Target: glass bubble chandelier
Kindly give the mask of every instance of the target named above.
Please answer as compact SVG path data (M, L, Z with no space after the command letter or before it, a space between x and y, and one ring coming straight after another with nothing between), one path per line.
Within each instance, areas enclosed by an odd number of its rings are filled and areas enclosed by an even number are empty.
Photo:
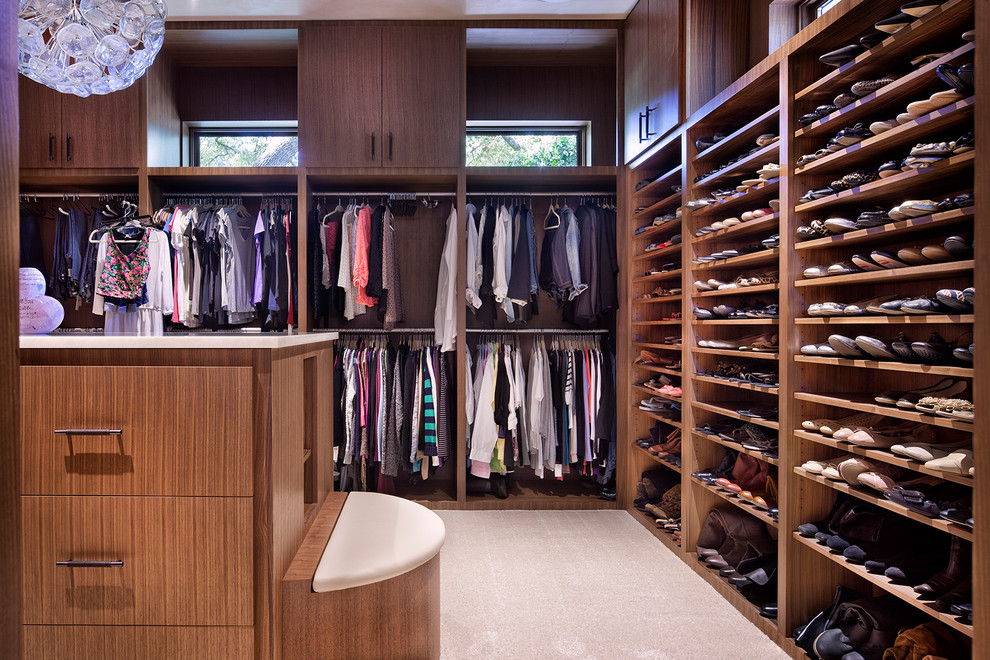
M106 94L129 87L150 67L163 44L167 9L164 0L19 0L18 29L18 67L21 74L61 92L86 97L92 94Z

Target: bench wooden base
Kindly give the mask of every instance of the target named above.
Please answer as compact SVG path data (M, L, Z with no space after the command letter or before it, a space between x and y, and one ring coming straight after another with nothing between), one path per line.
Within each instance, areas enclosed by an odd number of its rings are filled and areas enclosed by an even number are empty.
M331 659L352 660L422 660L440 658L440 587L439 554L416 569L387 580L349 589L319 593L312 592L312 580L345 498L343 494L331 493L322 507L282 582L282 657L287 660Z

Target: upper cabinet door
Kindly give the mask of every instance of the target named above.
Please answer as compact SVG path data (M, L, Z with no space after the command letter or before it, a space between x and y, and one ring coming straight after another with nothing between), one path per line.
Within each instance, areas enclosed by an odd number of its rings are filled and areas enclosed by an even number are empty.
M25 168L45 168L60 167L62 162L61 101L63 94L19 75L20 140L20 167Z
M380 165L383 151L381 120L381 28L370 26L306 26L299 30L299 133L300 165L311 167L353 166L360 167Z
M646 109L651 100L650 79L650 70L659 63L651 62L649 50L650 0L640 0L625 22L624 57L625 111L625 161L628 162L642 151L647 145Z
M680 0L649 0L650 43L649 48L651 64L649 73L650 107L657 109L650 113L649 128L651 140L662 135L681 122L681 103L682 47Z
M144 89L144 81L140 80L130 87L107 95L94 95L84 98L69 94L62 95L62 128L61 143L63 167L86 168L121 168L140 167L143 159L142 139L145 134L145 123L142 113L141 95Z
M383 27L382 56L383 165L402 167L457 167L462 162L465 121L462 101L465 70L465 32L462 27L432 26L427 29L419 27Z

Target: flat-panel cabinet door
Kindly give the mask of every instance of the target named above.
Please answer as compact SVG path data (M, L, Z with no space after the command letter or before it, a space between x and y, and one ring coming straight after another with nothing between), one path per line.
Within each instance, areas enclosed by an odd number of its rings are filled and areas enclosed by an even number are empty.
M422 27L384 27L382 49L383 165L402 167L457 167L462 161L462 142L465 129L461 103L464 72L464 29L459 27L431 26L427 35Z
M362 167L381 165L383 146L381 123L381 28L372 26L308 26L300 29L299 46L299 133L300 165L311 167L353 166Z
M640 0L625 22L624 78L625 82L625 144L624 161L628 162L642 151L647 145L646 109L650 99L650 69L657 64L650 61L649 50L650 6L649 0Z
M681 52L682 37L681 30L680 0L649 0L650 5L649 14L650 32L649 55L650 63L649 72L650 108L657 108L649 114L649 131L652 138L661 136L680 122L681 94L680 80L682 71Z
M62 150L61 110L62 94L41 84L19 75L20 150L20 167L25 168L49 168L61 166Z
M63 95L62 106L62 134L63 166L79 168L107 168L140 167L142 158L141 138L145 134L144 121L141 114L140 95L145 83L140 81L130 87L107 95L94 95L84 98L69 94Z

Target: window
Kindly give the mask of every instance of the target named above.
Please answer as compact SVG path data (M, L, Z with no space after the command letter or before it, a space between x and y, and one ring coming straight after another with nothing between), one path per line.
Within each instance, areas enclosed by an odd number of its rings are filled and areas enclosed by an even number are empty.
M825 0L820 2L816 8L816 18L821 16L835 6L839 4L842 0Z
M247 122L239 124L220 124L213 122L187 122L184 127L188 148L186 152L188 156L187 164L202 167L293 167L298 165L298 146L297 129L295 125L274 125L269 122Z
M585 165L589 162L588 145L589 122L512 122L484 123L468 122L466 148L466 166L561 167Z

